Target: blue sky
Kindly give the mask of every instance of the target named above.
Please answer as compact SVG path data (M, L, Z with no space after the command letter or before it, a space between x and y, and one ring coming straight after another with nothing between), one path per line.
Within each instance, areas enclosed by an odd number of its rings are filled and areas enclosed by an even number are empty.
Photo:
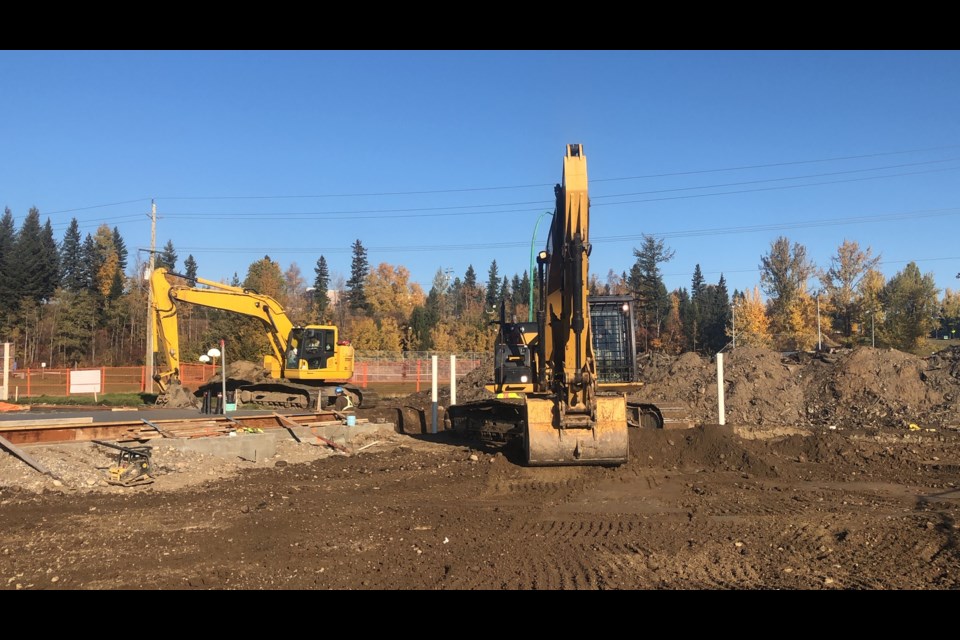
M193 254L201 277L216 280L244 277L249 264L267 254L285 269L295 262L311 284L317 259L323 254L334 277L350 278L351 247L358 238L367 249L369 264L403 265L427 292L439 269L461 278L471 264L483 283L494 259L501 277L529 270L531 249L544 246L566 143L582 143L587 160L591 200L591 271L601 277L629 270L644 233L662 238L675 257L662 267L667 288L688 287L697 263L710 284L724 275L730 292L758 285L760 259L779 235L806 247L810 259L825 269L845 238L873 250L887 279L913 260L943 288L958 289L960 213L960 51L678 51L0 51L0 204L12 209L18 228L31 206L51 221L58 242L74 216L85 236L104 223L119 229L130 251L130 270L149 259L151 201L157 202L157 249L172 240L180 261Z

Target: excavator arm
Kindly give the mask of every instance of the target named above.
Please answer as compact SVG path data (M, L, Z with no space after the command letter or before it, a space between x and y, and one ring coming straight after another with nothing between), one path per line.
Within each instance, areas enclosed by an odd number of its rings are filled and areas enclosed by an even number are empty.
M278 378L284 362L283 357L287 350L287 341L294 327L280 304L271 297L228 285L198 278L193 281L211 288L202 289L181 284L170 284L170 276L184 278L184 282L191 282L184 276L172 273L163 268L155 268L151 276L153 299L152 328L156 347L162 355L163 365L155 377L163 392L172 381L179 380L180 357L178 331L178 303L182 302L236 313L262 321L273 355L265 357L265 364Z
M264 355L263 366L269 377L264 380L227 380L228 391L235 391L240 402L269 406L305 409L335 408L342 409L346 406L373 407L378 399L375 391L358 387L349 382L353 376L355 363L355 350L348 342L339 340L338 327L330 325L294 326L281 305L272 297L249 290L199 278L189 278L158 267L151 275L150 284L153 298L152 329L156 349L161 355L159 372L154 376L164 398L170 386L180 383L181 354L179 345L178 308L181 303L191 304L234 313L259 320L271 352ZM204 284L207 288L198 288L195 284Z
M507 323L503 306L495 351L494 384L486 386L496 398L448 407L447 414L452 427L491 440L507 440L521 434L527 463L534 466L599 464L615 465L627 462L629 446L626 397L623 393L600 391L588 298L590 242L589 237L589 204L586 161L581 144L570 144L564 158L562 183L555 186L556 206L546 248L537 257L540 292L536 323Z
M567 145L563 166L563 181L555 189L557 203L546 249L538 255L541 289L538 319L540 334L536 352L534 391L525 397L526 411L524 443L528 463L540 465L592 464L620 464L627 461L629 446L625 395L616 393L599 394L588 294L590 245L589 238L589 204L586 159L580 144Z

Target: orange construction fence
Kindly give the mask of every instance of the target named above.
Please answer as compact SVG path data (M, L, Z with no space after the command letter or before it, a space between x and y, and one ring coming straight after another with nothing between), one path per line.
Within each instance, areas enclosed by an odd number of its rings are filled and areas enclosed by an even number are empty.
M8 382L8 399L14 401L20 398L51 396L90 395L97 386L100 394L113 393L138 393L147 391L146 366L66 369L33 368L17 369L10 372ZM352 382L365 389L368 385L381 383L417 391L430 388L432 380L432 361L428 358L387 360L379 359L357 362ZM181 382L185 387L195 388L219 372L217 366L208 364L182 364L181 369ZM450 384L450 356L439 356L437 371L438 384ZM456 359L456 376L458 380L478 366L481 361L476 358ZM77 384L81 378L84 384Z

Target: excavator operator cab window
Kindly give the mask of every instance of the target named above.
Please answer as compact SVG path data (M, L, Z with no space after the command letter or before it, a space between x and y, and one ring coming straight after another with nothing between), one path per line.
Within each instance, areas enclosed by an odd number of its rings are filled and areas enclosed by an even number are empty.
M287 362L286 364L287 368L297 368L298 352L298 346L297 341L291 340L289 344L288 350L286 356Z
M302 357L307 360L309 369L319 369L327 367L327 358L333 355L334 339L334 331L329 329L313 329L305 331L304 336L304 352Z

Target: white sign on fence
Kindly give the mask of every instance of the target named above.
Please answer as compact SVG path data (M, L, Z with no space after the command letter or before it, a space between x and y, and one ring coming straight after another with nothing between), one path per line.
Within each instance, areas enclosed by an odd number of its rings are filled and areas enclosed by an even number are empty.
M89 370L71 370L69 373L69 394L84 393L92 393L96 394L101 392L101 369L91 369Z

